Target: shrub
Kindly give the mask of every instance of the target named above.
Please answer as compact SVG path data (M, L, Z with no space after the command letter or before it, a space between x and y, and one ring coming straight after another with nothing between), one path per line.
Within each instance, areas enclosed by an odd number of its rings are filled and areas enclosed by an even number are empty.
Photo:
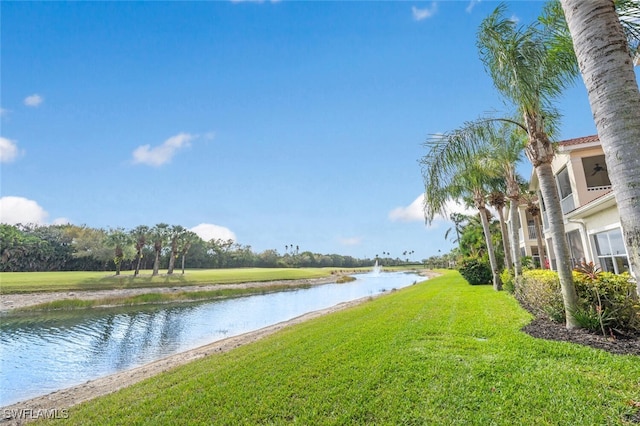
M581 310L596 312L599 318L599 329L604 335L606 330L620 333L640 331L640 307L635 296L635 285L627 272L619 275L608 272L601 272L594 268L589 268L587 264L573 272L577 292L579 297L579 302Z
M605 335L605 329L612 320L611 314L605 311L600 311L592 306L587 307L589 308L579 307L574 313L574 318L580 327L593 332L600 331Z
M472 285L491 284L492 282L492 274L490 266L488 264L477 259L464 259L459 270L460 273L467 282Z
M565 320L564 306L560 288L559 278L556 272L548 270L529 270L523 272L522 278L516 282L514 294L517 299L534 314L545 314L550 317L553 321L560 322Z
M515 290L515 278L511 270L507 269L504 269L500 275L501 280L503 284L503 289L511 294L513 294Z

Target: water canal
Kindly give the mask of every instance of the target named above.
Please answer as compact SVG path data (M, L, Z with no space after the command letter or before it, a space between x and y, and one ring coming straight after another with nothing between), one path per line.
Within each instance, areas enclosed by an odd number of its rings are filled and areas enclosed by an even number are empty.
M215 301L181 304L39 313L4 315L0 319L0 407L35 397L134 367L228 337L252 331L341 303L408 286L422 279L414 274L396 272L390 273L374 273L355 275L356 281L340 284L327 284L304 289Z

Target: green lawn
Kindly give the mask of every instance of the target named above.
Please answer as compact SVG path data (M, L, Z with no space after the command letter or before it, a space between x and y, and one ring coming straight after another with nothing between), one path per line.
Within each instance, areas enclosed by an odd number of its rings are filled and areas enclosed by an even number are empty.
M490 286L469 286L453 271L442 276L389 294L353 308L290 327L260 341L186 365L123 390L70 409L67 424L199 424L208 425L299 424L303 425L334 424L444 425L457 424L488 425L568 425L625 424L625 419L637 411L631 401L640 401L640 357L614 355L579 345L535 339L519 331L531 318L509 294L494 292Z
M0 291L5 294L47 291L68 291L109 289L126 287L131 288L167 286L185 286L209 284L226 284L243 282L302 279L323 277L331 274L332 269L328 268L240 268L230 269L187 270L184 276L178 269L172 276L162 275L151 277L151 271L142 271L140 276L134 278L132 270L124 272L118 277L109 272L6 272L0 273Z

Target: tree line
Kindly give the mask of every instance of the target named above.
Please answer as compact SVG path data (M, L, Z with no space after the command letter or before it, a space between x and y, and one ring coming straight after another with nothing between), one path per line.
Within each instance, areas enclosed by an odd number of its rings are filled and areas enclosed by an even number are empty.
M133 271L136 276L143 270L151 270L153 275L158 275L164 269L170 276L177 269L184 273L185 268L289 267L329 267L346 268L371 267L376 260L335 254L323 254L301 251L298 245L286 245L282 254L276 249L268 249L258 253L254 252L251 246L238 243L230 239L213 239L205 241L193 232L179 225L170 225L161 223L151 227L141 225L129 230L122 228L101 229L69 224L61 225L16 225L0 224L0 272L66 271L114 271L117 276L123 270ZM377 257L380 263L390 267L409 263L408 259L393 258L389 256Z

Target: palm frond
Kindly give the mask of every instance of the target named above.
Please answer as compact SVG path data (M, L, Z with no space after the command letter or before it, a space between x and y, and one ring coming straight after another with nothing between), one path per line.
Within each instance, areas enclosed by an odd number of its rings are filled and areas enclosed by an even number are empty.
M536 23L526 26L517 27L511 19L505 17L506 6L502 3L482 23L478 31L477 44L481 59L497 90L523 113L535 116L544 110L552 110L552 102L570 85L574 83L578 74L577 62L572 50L556 50L547 47L551 34Z

